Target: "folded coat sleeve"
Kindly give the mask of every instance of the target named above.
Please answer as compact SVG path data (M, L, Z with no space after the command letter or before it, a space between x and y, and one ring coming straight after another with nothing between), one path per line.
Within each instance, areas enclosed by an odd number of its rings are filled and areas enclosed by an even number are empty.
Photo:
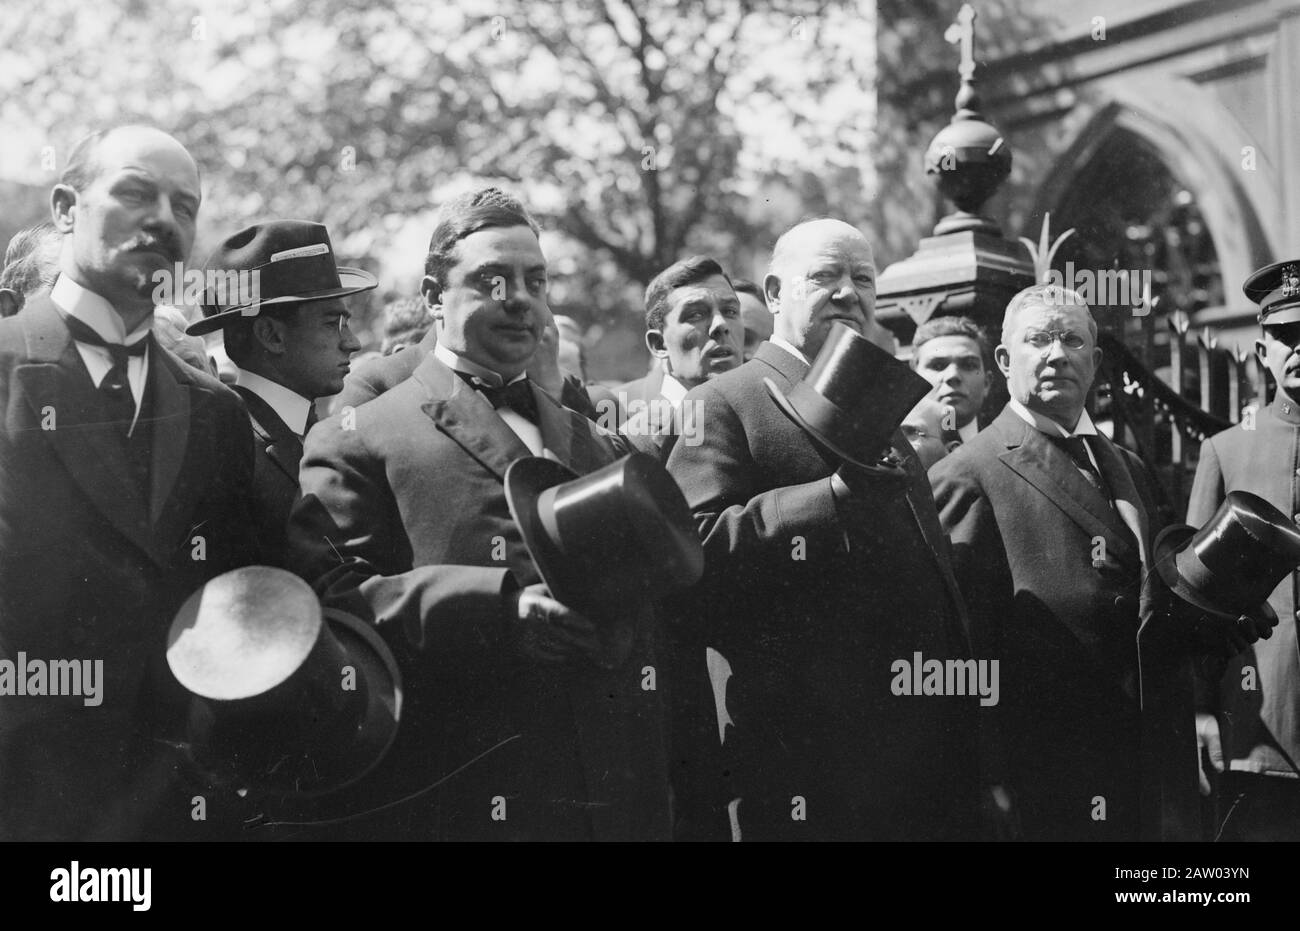
M709 570L724 569L737 560L775 560L774 565L788 568L794 537L803 537L810 547L817 543L834 547L842 545L843 531L830 476L790 487L763 488L760 471L751 454L743 424L734 408L713 388L707 384L692 390L683 403L698 402L702 404L700 443L677 442L668 458L667 469L682 489L705 548Z
M503 594L518 586L508 569L461 565L412 565L411 547L381 459L368 449L358 430L343 429L338 417L321 422L308 436L300 470L301 495L290 518L289 536L292 567L314 587L324 606L341 609L375 624L394 649L453 659L477 654L497 643L504 631Z

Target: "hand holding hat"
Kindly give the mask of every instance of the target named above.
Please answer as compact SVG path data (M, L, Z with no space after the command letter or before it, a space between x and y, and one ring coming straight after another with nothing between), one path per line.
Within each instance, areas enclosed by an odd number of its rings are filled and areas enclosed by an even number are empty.
M931 390L930 384L902 362L841 322L835 322L821 351L802 380L784 394L770 378L764 384L777 406L819 446L838 458L842 464L832 481L837 490L859 499L898 495L908 486L908 473L891 449L891 437L911 409Z
M1266 500L1245 491L1230 491L1212 519L1198 530L1184 524L1168 527L1155 539L1155 567L1161 579L1176 598L1174 606L1180 616L1188 619L1194 644L1202 651L1225 659L1244 651L1260 638L1268 638L1279 620L1267 600L1279 584L1300 565L1300 528Z
M537 583L507 594L507 643L516 654L545 665L559 664L581 657L599 660L601 646L594 623L553 598L544 583Z

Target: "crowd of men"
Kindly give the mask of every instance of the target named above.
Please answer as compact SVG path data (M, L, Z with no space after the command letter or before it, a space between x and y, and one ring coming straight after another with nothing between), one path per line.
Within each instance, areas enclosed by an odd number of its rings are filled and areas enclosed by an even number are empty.
M1159 518L1145 465L1095 425L1085 406L1100 358L1095 320L1078 295L1036 284L1009 302L996 349L972 320L941 316L916 329L910 363L934 387L890 436L891 469L869 468L833 454L772 399L800 384L839 324L893 351L893 337L875 321L876 265L863 232L830 217L800 222L777 239L762 282L741 281L710 256L689 256L661 271L645 290L645 342L655 365L645 378L609 390L588 384L572 324L551 315L538 227L519 199L490 187L442 204L431 237L418 298L394 306L384 352L359 361L346 298L379 285L370 273L338 265L324 225L272 217L224 236L204 271L259 274L258 295L206 296L199 313L156 307L156 274L189 260L201 201L200 169L179 141L154 128L126 125L78 143L51 194L51 221L14 238L0 284L0 837L7 839L254 839L270 836L259 803L200 769L185 749L190 700L163 660L169 626L180 605L206 582L237 566L281 566L307 580L323 605L371 624L396 655L406 697L394 746L325 821L300 823L289 837L354 839L691 840L1103 840L1300 837L1300 698L1292 574L1260 611L1218 625L1162 588L1152 565ZM545 455L583 476L635 452L655 458L681 489L705 553L704 577L683 594L625 606L625 654L608 663L598 625L544 585L507 503L504 474L518 459ZM1205 442L1190 520L1208 522L1228 491L1253 490L1289 514L1300 511L1300 298L1283 270L1263 270L1246 290L1262 307L1259 353L1279 387L1253 432L1237 428ZM103 660L99 700L33 688L24 661ZM899 666L933 661L992 671L993 693L899 687ZM1201 637L1164 637L1158 663L1140 651L1141 631L1187 628ZM1011 398L1000 412L988 409L997 366ZM1197 782L1217 803L1203 820ZM220 359L201 338L221 333Z

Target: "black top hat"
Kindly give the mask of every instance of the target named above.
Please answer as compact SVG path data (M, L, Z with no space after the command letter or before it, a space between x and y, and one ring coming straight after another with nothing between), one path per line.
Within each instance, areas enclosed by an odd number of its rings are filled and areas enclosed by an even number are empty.
M167 661L175 677L191 694L188 742L194 762L209 775L270 794L311 796L333 791L357 781L379 762L395 738L402 702L400 675L392 654L370 625L340 611L322 609L308 584L287 571L264 566L249 566L217 576L189 597L174 619L168 636Z
M1168 527L1157 536L1154 546L1156 568L1167 586L1181 599L1211 613L1236 619L1261 607L1284 578L1300 565L1300 528L1266 500L1246 491L1230 491L1211 520L1198 531L1185 524Z
M205 293L203 309L204 318L186 328L189 335L200 335L215 331L238 317L256 316L261 308L339 297L372 289L379 284L374 276L360 269L337 266L327 230L323 224L298 220L272 220L245 228L223 241L207 260L205 272L247 272L253 274L251 294L241 287L227 287L224 293L214 290L210 282Z
M816 359L803 379L784 395L771 379L764 378L767 389L781 409L816 440L840 458L864 469L875 468L882 454L888 452L891 437L909 411L930 392L932 386L905 363L874 344L842 322L836 321Z
M603 653L600 664L614 669L626 659L635 633L630 622L645 601L694 585L704 571L703 549L681 490L655 458L638 452L582 477L554 460L534 456L518 459L506 471L505 486L508 505L541 577L556 600L594 620L601 628Z
M1245 295L1260 306L1259 318L1262 325L1289 323L1300 320L1300 260L1289 260L1272 264L1256 271L1249 276L1242 287Z

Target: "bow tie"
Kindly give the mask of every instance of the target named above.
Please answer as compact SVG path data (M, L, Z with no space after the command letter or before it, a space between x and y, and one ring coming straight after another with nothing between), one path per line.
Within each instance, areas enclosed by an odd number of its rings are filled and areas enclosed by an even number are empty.
M507 407L534 424L538 423L539 416L535 399L528 379L524 378L503 386L492 386L475 376L462 372L456 372L466 383L483 394L495 409Z
M64 314L63 319L75 341L107 349L112 357L115 366L120 365L124 367L129 356L143 356L147 350L148 338L143 338L132 344L110 343L95 330L83 321L69 314Z

